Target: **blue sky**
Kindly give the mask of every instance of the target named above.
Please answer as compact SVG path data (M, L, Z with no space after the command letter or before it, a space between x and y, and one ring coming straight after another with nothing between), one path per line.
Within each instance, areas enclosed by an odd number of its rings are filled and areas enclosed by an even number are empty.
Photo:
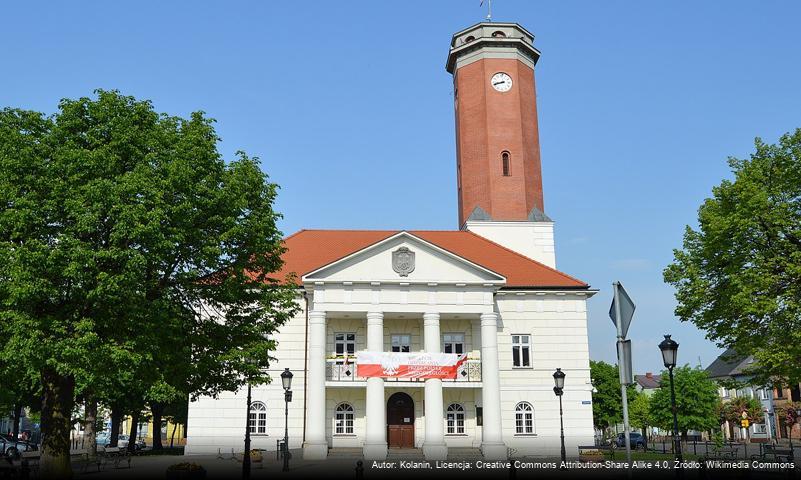
M239 148L262 158L265 171L282 187L278 203L286 234L302 228L449 229L457 228L454 132L451 80L443 68L451 34L485 18L478 0L407 1L231 2L12 2L2 7L0 35L0 105L54 112L59 98L89 95L94 88L115 89L153 102L158 110L183 116L200 109L217 119L223 154L230 159ZM558 267L590 283L601 292L589 302L591 358L614 361L614 329L607 315L612 280L621 280L639 306L630 330L637 373L661 368L657 344L665 332L680 342L679 361L707 366L719 351L697 329L674 318L673 290L662 282L661 272L680 243L685 224L695 224L697 207L721 179L728 176L727 156L748 156L757 135L773 143L781 134L801 126L801 63L799 59L801 3L788 1L631 2L625 1L493 1L494 20L518 22L533 32L542 55L536 71L546 210L556 221Z

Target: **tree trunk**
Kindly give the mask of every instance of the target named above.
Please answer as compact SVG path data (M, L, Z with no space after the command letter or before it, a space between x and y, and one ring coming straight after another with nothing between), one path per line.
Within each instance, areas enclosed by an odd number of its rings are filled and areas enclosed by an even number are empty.
M88 395L85 401L84 444L84 448L86 448L90 459L96 458L97 452L96 431L96 427L98 404L96 398L91 395Z
M161 427L164 405L158 402L151 402L150 405L152 417L152 423L153 427L152 436L152 450L162 450Z
M122 418L122 414L121 409L117 406L112 406L111 419L111 429L109 443L110 447L118 447L118 442Z
M177 428L177 424L175 423L173 423L173 429L171 434L170 443L170 448L172 449L174 446L174 441L175 435Z
M12 437L19 440L22 409L22 403L16 403L14 407L13 418L12 433Z
M50 369L45 369L42 373L42 381L43 395L41 421L41 430L42 434L40 464L40 474L42 478L68 478L72 476L70 460L70 446L71 416L73 404L74 384L74 379L70 377L65 377Z
M140 415L139 411L135 411L131 416L131 423L129 437L129 442L127 448L129 452L134 452L136 448L136 442L138 431L138 426Z

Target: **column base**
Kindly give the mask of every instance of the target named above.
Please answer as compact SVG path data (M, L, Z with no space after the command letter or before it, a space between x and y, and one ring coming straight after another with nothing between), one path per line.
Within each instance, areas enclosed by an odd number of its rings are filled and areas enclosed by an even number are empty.
M508 457L508 450L507 446L503 443L483 443L481 446L481 452L485 459L490 460L506 460Z
M374 443L370 444L366 443L363 446L363 455L366 460L386 460L388 452L388 448L387 443Z
M447 460L448 448L445 444L423 444L423 451L424 455L427 460Z
M323 460L327 458L328 448L328 443L307 443L309 442L303 444L303 460Z

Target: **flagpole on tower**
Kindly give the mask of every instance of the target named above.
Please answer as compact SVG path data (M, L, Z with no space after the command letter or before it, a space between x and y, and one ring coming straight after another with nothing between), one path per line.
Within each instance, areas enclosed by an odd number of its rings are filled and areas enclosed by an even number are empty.
M485 19L489 22L493 21L492 20L492 0L487 0L488 6L488 13ZM480 6L483 6L484 0L480 0Z

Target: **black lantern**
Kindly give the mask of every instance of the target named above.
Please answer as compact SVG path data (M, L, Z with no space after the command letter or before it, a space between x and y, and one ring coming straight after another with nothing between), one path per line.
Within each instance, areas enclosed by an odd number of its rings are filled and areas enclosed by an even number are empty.
M285 391L289 391L291 388L291 386L293 375L288 368L285 368L284 372L281 373L281 378L283 387Z
M566 460L566 453L564 432L563 415L562 398L564 386L564 381L566 374L559 368L557 368L553 375L555 384L554 389L554 393L559 399L560 427L561 453L561 459L562 461L561 468L564 469Z
M566 374L562 372L561 368L557 368L553 375L554 380L555 384L555 392L558 391L557 395L561 395L564 387L564 381Z
M676 366L677 356L677 352L679 345L678 343L671 339L671 335L664 335L665 338L659 345L663 358L663 363L666 368L671 369Z
M673 437L674 451L677 459L680 464L683 460L681 449L681 443L679 435L674 379L673 370L676 365L677 356L677 352L679 344L671 339L671 335L664 335L664 339L659 345L663 358L664 366L668 369L670 385L671 405L673 420Z
M292 400L292 395L291 386L293 375L287 367L281 374L282 384L285 391L285 433L283 445L282 447L283 465L282 471L289 471L289 460L291 459L291 455L288 444L288 405Z

